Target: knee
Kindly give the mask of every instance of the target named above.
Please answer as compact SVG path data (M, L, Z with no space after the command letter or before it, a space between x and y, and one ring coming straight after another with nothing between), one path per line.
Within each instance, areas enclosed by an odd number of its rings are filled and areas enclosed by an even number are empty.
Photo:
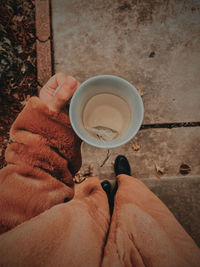
M102 190L99 179L98 177L90 177L80 184L76 186L75 187L75 199L86 198L92 196L97 193L102 191Z

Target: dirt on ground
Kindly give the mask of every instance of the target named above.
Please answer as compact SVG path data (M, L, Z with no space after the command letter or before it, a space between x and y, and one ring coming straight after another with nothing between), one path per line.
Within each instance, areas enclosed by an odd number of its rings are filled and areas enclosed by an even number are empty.
M37 94L37 85L36 52L35 18L35 0L0 0L0 34L1 38L0 43L0 168L6 165L4 157L6 147L9 142L9 131L11 126L18 114L23 108L27 100L32 96Z

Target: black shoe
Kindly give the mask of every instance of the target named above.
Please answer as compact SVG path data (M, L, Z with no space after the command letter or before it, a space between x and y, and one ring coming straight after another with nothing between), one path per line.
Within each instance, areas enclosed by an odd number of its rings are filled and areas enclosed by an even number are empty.
M102 182L101 185L103 189L106 193L109 198L111 191L111 185L109 181L106 180Z
M112 216L114 205L114 197L111 184L110 183L108 180L106 180L102 182L101 185L104 191L106 192L108 200L110 212L111 217Z
M116 176L120 174L124 174L129 175L131 174L131 171L129 163L126 157L122 155L118 155L116 159L115 158L114 169Z

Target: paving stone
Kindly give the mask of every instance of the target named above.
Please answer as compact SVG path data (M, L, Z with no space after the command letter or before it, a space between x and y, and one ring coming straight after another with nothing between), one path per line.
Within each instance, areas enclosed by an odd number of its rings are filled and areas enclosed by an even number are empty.
M90 0L86 1L76 0L72 1L52 0L53 27L54 37L55 71L63 71L74 76L82 82L92 76L102 74L113 74L123 77L137 87L141 88L144 93L143 99L145 108L145 114L144 123L161 123L189 121L200 121L200 77L199 73L200 63L200 48L199 44L200 38L200 18L199 14L200 2L195 0L187 1L151 1L145 0L140 2L134 1Z
M49 39L50 35L50 25L49 0L37 0L35 1L35 5L36 13L35 11L36 21L36 34L37 38L41 41L45 41Z
M83 162L81 171L83 172L88 169L89 164L93 166L95 174L100 176L100 179L114 179L115 177L113 170L113 163L117 155L121 154L126 156L130 163L132 171L132 175L138 179L151 178L158 180L165 178L196 176L200 176L200 158L199 154L200 148L200 127L194 127L188 128L161 129L152 129L140 130L136 137L128 143L118 148L110 149L111 155L109 159L103 167L100 167L107 154L107 150L93 147L85 143L82 144L82 156ZM180 168L181 164L187 164L192 170L185 176L180 173ZM142 147L138 151L134 151L133 144L138 144ZM159 169L164 172L163 174L159 173Z
M51 60L51 45L50 40L49 40L45 42L41 42L37 40L36 42L37 54L37 79L41 86L43 86L48 80L52 75Z

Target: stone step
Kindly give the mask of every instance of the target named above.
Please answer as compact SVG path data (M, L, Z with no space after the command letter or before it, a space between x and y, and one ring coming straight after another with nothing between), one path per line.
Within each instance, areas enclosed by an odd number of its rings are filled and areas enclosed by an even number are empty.
M187 164L190 169L188 175L191 176L200 176L200 158L199 154L200 148L200 127L183 128L163 129L148 129L139 131L135 138L125 145L110 150L111 155L103 167L100 167L107 155L107 150L93 147L85 143L82 144L82 159L83 161L81 170L83 173L88 172L88 166L93 165L94 174L100 176L100 179L114 179L113 164L117 155L121 154L127 157L131 166L133 176L139 179L146 178L151 178L160 179L170 177L183 176L180 172L180 166L183 164ZM137 152L133 148L136 144L140 146L140 148Z

